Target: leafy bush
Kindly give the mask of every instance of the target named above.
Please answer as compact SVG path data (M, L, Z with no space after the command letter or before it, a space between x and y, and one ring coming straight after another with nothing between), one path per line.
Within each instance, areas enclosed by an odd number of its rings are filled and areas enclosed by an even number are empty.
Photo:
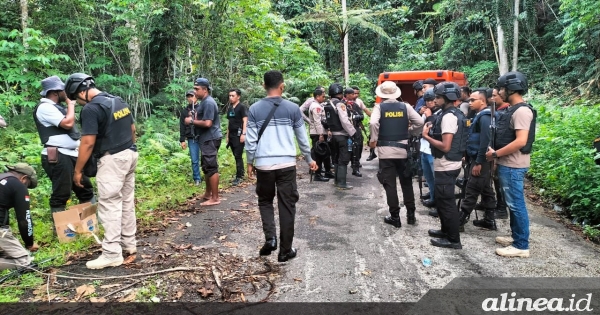
M498 78L498 67L495 61L481 61L471 66L466 66L459 69L464 72L467 76L469 84L472 88L485 87L489 87L495 85Z
M585 220L590 224L600 224L600 166L595 165L593 158L595 151L592 146L592 141L600 132L598 125L600 118L600 104L589 106L580 105L574 106L561 106L560 102L556 100L544 99L539 96L535 96L532 102L538 113L538 125L531 165L529 172L536 184L545 188L545 193L566 205L571 215L581 220Z

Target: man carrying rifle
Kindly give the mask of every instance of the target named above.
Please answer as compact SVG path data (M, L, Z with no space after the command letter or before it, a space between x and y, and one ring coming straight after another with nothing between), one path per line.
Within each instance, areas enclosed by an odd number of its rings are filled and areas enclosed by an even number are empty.
M180 139L179 137L180 144L183 150L189 148L192 167L193 179L196 186L200 185L201 180L202 180L199 167L200 157L200 148L196 138L196 127L186 121L186 118L190 117L194 118L196 113L197 103L196 105L197 99L194 90L188 90L186 93L187 106L181 110L180 119Z
M362 122L364 118L364 110L354 101L356 100L355 91L353 88L347 88L344 92L344 101L348 108L350 115L350 119L356 131L353 137L353 143L351 161L351 165L353 170L352 175L359 177L363 177L360 171L360 161L362 154L364 137L363 139L363 132L366 133Z
M434 162L434 158L432 154L430 143L423 138L420 138L421 167L423 175L429 188L429 193L421 203L425 206L431 208L435 207L435 191ZM432 88L429 88L424 94L425 105L422 110L422 116L425 122L435 122L436 115L440 113L441 109L435 104L435 95ZM431 209L429 213L431 216L438 217L437 210Z
M475 206L480 194L482 199L482 204L485 210L485 214L483 220L474 220L473 224L478 227L492 230L496 230L495 215L496 200L494 191L491 186L492 164L491 162L486 161L485 155L490 141L490 127L492 120L492 109L488 105L485 89L478 89L469 96L469 109L476 114L471 123L467 143L467 157L470 167L468 171L470 174L470 178L467 184L465 198L461 205L460 220L460 226L464 226Z
M409 123L412 124L411 132L419 133L423 125L423 120L415 110L408 104L396 100L401 94L399 87L394 82L384 81L376 90L376 95L383 99L381 103L374 106L370 123L371 138L369 144L372 149L377 147L379 159L379 169L377 175L378 180L383 186L386 194L390 215L383 218L384 222L398 228L402 227L399 215L400 209L396 181L399 177L403 198L403 202L407 209L407 223L412 225L416 223L415 212L416 208L412 182L412 174L408 155Z
M30 211L30 199L28 189L34 189L37 185L37 178L35 170L29 165L25 163L17 163L16 165L7 167L9 172L0 174L0 270L11 269L21 266L28 266L31 262L31 257L29 252L37 251L38 246L34 241L32 217ZM9 222L9 208L14 208L21 238L25 244L25 249L21 244L13 235L10 229Z

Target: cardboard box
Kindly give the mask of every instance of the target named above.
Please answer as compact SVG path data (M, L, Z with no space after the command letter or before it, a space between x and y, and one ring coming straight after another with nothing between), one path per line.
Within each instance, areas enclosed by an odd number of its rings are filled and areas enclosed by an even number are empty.
M77 235L92 236L98 233L98 222L96 214L97 204L85 203L70 207L65 211L53 213L54 222L59 242L64 243L75 241Z

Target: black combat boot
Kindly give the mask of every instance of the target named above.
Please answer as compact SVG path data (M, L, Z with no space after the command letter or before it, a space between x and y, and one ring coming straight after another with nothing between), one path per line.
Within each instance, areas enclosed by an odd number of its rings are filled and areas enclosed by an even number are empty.
M495 209L495 218L498 219L508 219L508 212L506 207L499 207Z
M416 223L415 209L411 209L413 210L407 210L407 223L410 225L415 225Z
M330 179L325 177L321 174L323 173L317 172L314 176L314 181L324 182L328 182L329 180Z
M397 228L400 228L401 226L401 222L400 218L397 213L396 216L390 215L384 217L384 222L388 224L392 225Z
M484 218L481 220L474 220L473 222L474 226L475 226L491 230L497 230L495 219L495 209L486 209L485 211Z
M436 208L431 208L428 213L430 216L438 218L436 217L440 217L439 216L438 212Z
M482 202L478 202L478 204L477 202L474 208L474 210L483 210L485 209Z
M333 179L335 178L335 174L334 173L330 171L326 171L324 175L324 177L329 179Z
M345 190L351 189L354 187L347 184L347 164L346 166L342 165L339 165L336 173L337 181L336 187Z
M365 160L370 161L374 159L378 157L377 156L375 153L375 149L370 149L370 154L368 158Z
M464 226L469 220L470 216L470 213L468 213L461 209L461 210L459 213L459 230L460 232L464 232L465 229Z
M359 177L362 177L362 174L360 172L360 168L359 166L355 166L351 168L353 169L352 175Z

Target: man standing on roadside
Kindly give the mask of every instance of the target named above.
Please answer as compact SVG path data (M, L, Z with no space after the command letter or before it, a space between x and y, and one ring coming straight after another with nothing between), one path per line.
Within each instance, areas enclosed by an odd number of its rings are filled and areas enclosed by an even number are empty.
M297 252L293 245L296 204L299 199L296 181L296 144L293 138L296 138L300 149L311 170L316 172L317 164L312 160L304 122L298 105L281 98L285 85L282 73L272 69L264 74L264 87L267 93L267 97L255 103L250 107L248 117L248 131L246 143L246 149L248 168L248 173L252 173L253 169L257 169L257 178L256 191L263 228L266 241L258 253L262 256L270 255L272 251L277 250L277 241L273 202L275 195L277 194L280 223L280 250L278 256L278 262L284 262L296 257Z
M108 267L120 266L123 262L123 253L131 255L137 253L136 242L136 223L134 199L135 183L135 171L138 159L137 148L135 144L135 126L131 112L127 104L120 98L97 89L93 77L82 73L74 73L67 79L65 89L68 98L74 100L85 107L81 110L82 132L81 142L73 179L76 186L83 187L82 180L84 168L93 154L98 159L96 181L98 189L98 216L104 228L104 236L101 256L86 263L87 269L102 269Z
M197 101L194 90L188 90L186 93L186 99L188 104L186 108L182 109L180 117L180 145L184 151L187 147L189 150L192 167L193 179L196 186L200 185L201 180L202 180L199 167L200 157L200 148L197 140L196 127L190 123L186 123L186 118L195 116L196 110L196 103Z
M321 104L325 99L324 89L316 88L313 94L314 99L309 108L309 132L312 144L312 151L314 154L314 158L317 164L318 168L315 174L314 181L328 182L330 178L334 178L335 176L331 171L331 161L329 157L324 158L316 153L318 145L329 146L325 141L327 136L326 132L322 125L322 121L324 114L323 106Z
M527 77L519 71L507 73L499 77L497 84L499 94L502 100L510 104L509 108L501 114L497 121L497 129L494 143L495 147L488 150L486 156L488 162L496 159L498 175L503 194L510 211L510 217L511 237L497 237L496 242L505 247L495 249L498 255L506 257L529 257L529 219L524 194L524 177L530 165L530 156L535 138L535 129L537 113L532 106L524 101L523 97L528 91Z
M229 89L229 108L227 112L228 124L227 135L226 137L228 146L230 147L234 156L236 164L236 177L232 183L233 186L237 186L243 181L244 173L243 153L247 128L247 110L246 106L240 103L241 91L238 89Z
M216 102L209 93L212 89L207 78L197 78L194 84L194 89L196 97L200 100L196 117L192 117L186 118L186 121L196 126L199 131L198 138L201 154L201 167L205 175L206 189L203 199L206 200L199 205L204 206L210 206L220 204L218 192L219 179L218 166L218 153L221 143L222 135L220 125L219 110Z
M53 76L40 81L43 91L39 94L43 97L35 108L33 116L41 141L44 147L41 153L42 166L52 183L52 193L49 200L51 213L64 211L73 191L81 203L95 202L93 187L90 179L86 176L82 177L83 188L73 184L73 178L81 136L75 122L75 101L68 100L64 90L65 85L59 77ZM62 105L63 101L67 103L66 107Z

